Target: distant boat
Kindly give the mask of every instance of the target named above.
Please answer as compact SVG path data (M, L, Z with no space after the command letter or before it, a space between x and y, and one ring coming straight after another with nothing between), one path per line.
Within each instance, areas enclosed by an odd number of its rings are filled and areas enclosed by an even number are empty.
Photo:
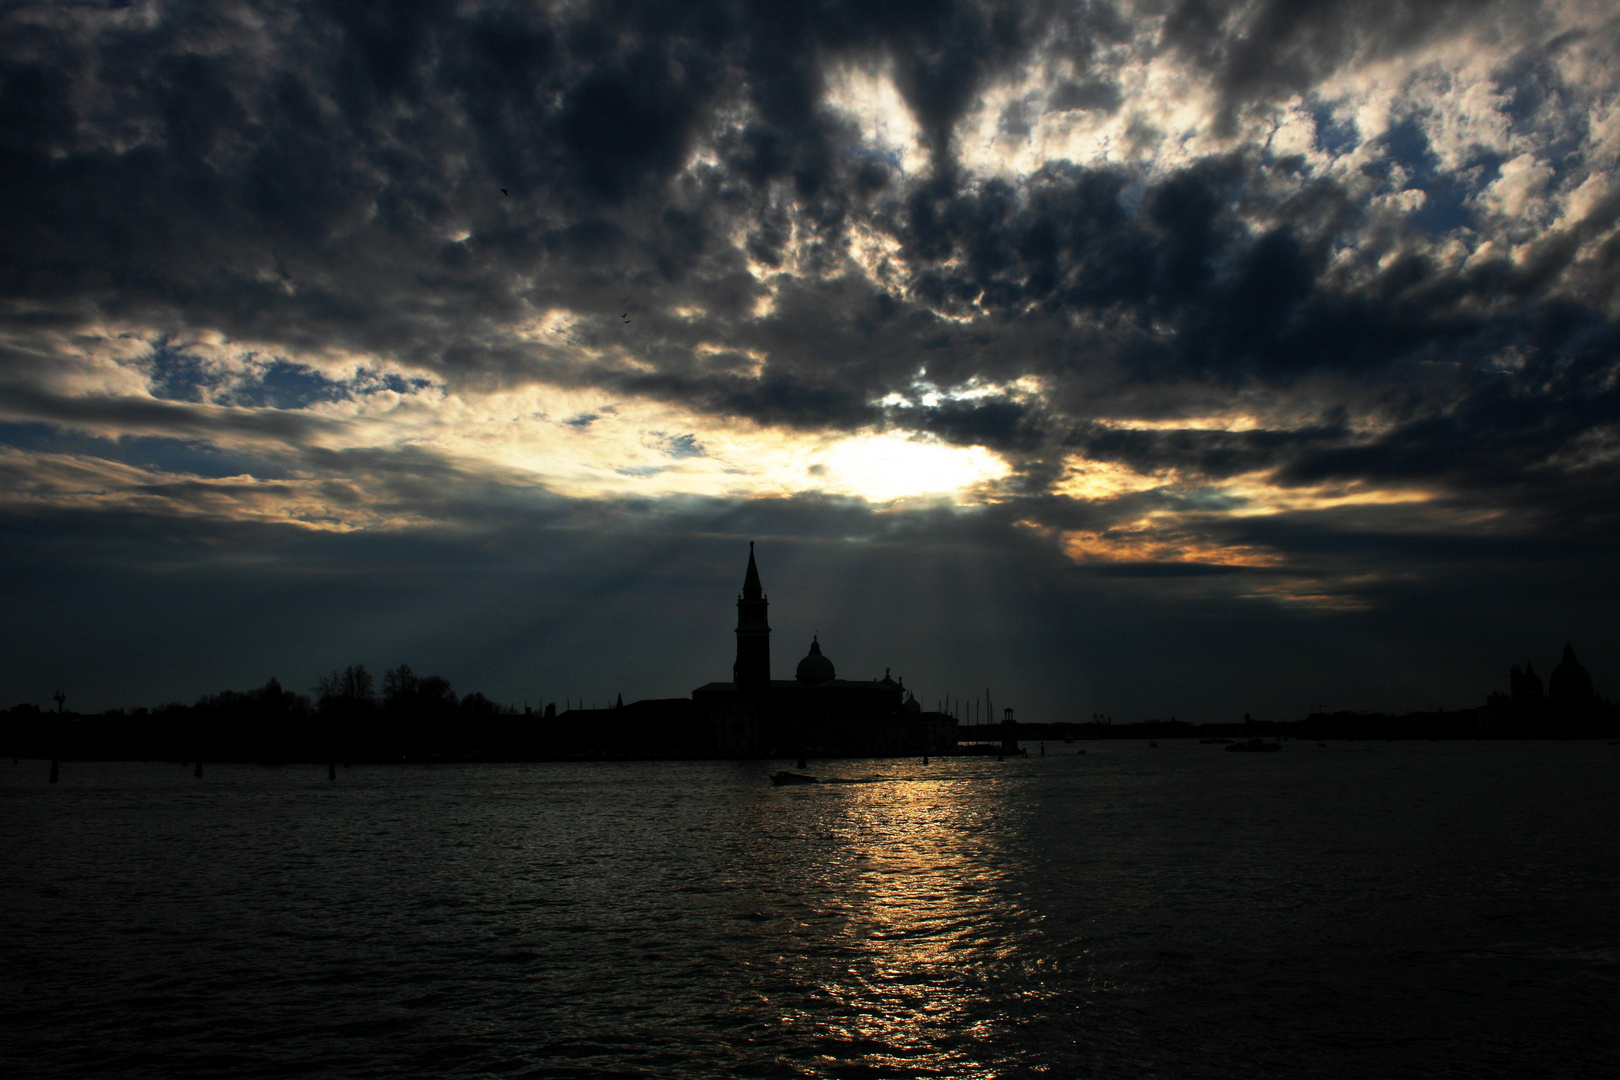
M1243 743L1233 743L1224 748L1230 752L1273 752L1282 750L1281 744L1276 742L1265 742L1260 739L1256 738Z
M785 786L790 785L813 784L818 782L816 778L808 775L790 772L783 770L772 775L771 781L774 786Z

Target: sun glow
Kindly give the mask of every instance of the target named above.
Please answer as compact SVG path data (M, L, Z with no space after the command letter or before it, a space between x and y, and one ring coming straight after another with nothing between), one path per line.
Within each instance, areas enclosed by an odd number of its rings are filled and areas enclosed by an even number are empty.
M824 490L855 495L873 502L887 502L912 496L954 493L1006 476L1010 470L1003 461L982 447L956 447L890 435L859 436L835 444L809 466L810 476L821 479Z

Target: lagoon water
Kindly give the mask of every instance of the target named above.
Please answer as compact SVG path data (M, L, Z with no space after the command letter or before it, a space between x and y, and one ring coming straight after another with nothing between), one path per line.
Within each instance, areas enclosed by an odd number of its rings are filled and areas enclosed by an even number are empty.
M1225 754L1217 745L1123 742L1048 745L1046 758L810 762L827 784L775 790L765 777L782 763L635 763L354 767L207 766L201 780L176 764L64 763L60 784L46 785L46 762L0 763L0 1074L12 1077L729 1077L1499 1077L1612 1075L1620 994L1620 748L1602 743L1298 743L1279 754Z

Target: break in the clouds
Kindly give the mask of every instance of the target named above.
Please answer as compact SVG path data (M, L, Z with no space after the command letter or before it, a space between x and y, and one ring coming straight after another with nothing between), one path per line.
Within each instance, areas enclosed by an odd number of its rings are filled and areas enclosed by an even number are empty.
M218 547L258 549L267 574L286 536L437 537L592 530L737 535L768 520L783 544L825 539L797 508L822 506L850 544L937 541L1031 568L1059 606L1103 590L1153 607L1218 599L1232 618L1356 617L1465 595L1460 565L1488 580L1601 557L1613 519L1620 349L1620 4L1528 0L727 4L681 3L16 3L0 14L0 501L13 530L127 536L132 560L161 562L163 534L205 562ZM1547 578L1555 625L1595 624L1590 595L1565 603Z

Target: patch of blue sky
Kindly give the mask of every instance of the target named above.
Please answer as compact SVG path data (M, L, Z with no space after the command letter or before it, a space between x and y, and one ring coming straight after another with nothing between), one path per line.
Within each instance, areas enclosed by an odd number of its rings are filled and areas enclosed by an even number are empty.
M407 377L391 372L367 372L355 380L336 380L311 367L276 358L247 370L223 373L210 369L202 360L186 352L159 345L151 356L151 390L159 399L197 403L208 399L232 406L301 410L325 402L337 401L387 391L411 396L433 386L431 378Z
M277 360L261 369L261 377L256 380L242 382L233 387L229 397L230 403L243 406L285 409L302 409L318 403L345 399L352 396L352 388L347 384L331 380L316 370L304 366Z
M1405 173L1404 187L1424 191L1424 205L1408 214L1409 225L1435 235L1476 224L1470 201L1496 173L1495 162L1485 153L1462 172L1442 171L1428 136L1416 116L1407 116L1379 138L1386 155L1362 167L1364 174L1393 182L1395 177L1394 167L1399 166Z
M367 394L385 391L391 391L404 395L416 394L433 386L433 380L422 377L407 378L391 372L376 374L372 381L362 386L355 387L356 393Z
M60 452L76 452L72 450L60 450L65 436L50 424L37 423L0 422L0 444L31 451Z
M280 479L286 472L262 458L223 450L198 441L152 436L129 436L105 438L77 432L64 431L44 423L0 423L0 443L30 452L79 456L98 459L150 471L181 474L213 479L249 474L261 479Z
M643 465L618 468L614 471L619 475L637 478L649 478L667 471L674 467L666 465Z
M595 421L600 418L600 413L584 413L578 414L563 421L566 425L582 429L587 428Z
M1401 120L1391 125L1379 140L1389 160L1416 175L1432 172L1438 160L1429 138L1418 117L1409 115Z
M211 399L238 406L298 409L322 401L342 399L349 396L349 390L342 384L331 381L312 369L277 359L249 373L237 372L224 373L212 368L195 355L160 344L153 350L150 360L150 386L153 396L163 400L196 403Z
M266 459L221 449L210 444L185 440L143 436L123 438L117 441L117 449L127 463L150 469L213 478L247 475L260 479L278 479L290 474Z
M1311 104L1310 110L1314 124L1313 145L1317 150L1335 157L1341 156L1354 150L1360 144L1360 134L1353 118L1340 119L1335 115L1331 103L1318 100Z
M855 143L846 146L843 150L845 160L857 163L873 162L882 163L900 174L904 173L902 149L895 147L884 147Z
M1468 201L1477 191L1469 185L1449 177L1437 176L1429 179L1423 187L1426 197L1424 205L1408 215L1407 219L1410 224L1433 235L1438 235L1462 228L1474 227L1475 217Z
M695 434L684 435L667 437L661 440L664 453L673 458L682 459L706 456L706 450L701 444L697 442Z
M199 402L205 400L204 389L216 385L218 380L211 376L198 358L180 350L175 350L160 344L154 348L151 357L150 391L158 399L187 402Z

